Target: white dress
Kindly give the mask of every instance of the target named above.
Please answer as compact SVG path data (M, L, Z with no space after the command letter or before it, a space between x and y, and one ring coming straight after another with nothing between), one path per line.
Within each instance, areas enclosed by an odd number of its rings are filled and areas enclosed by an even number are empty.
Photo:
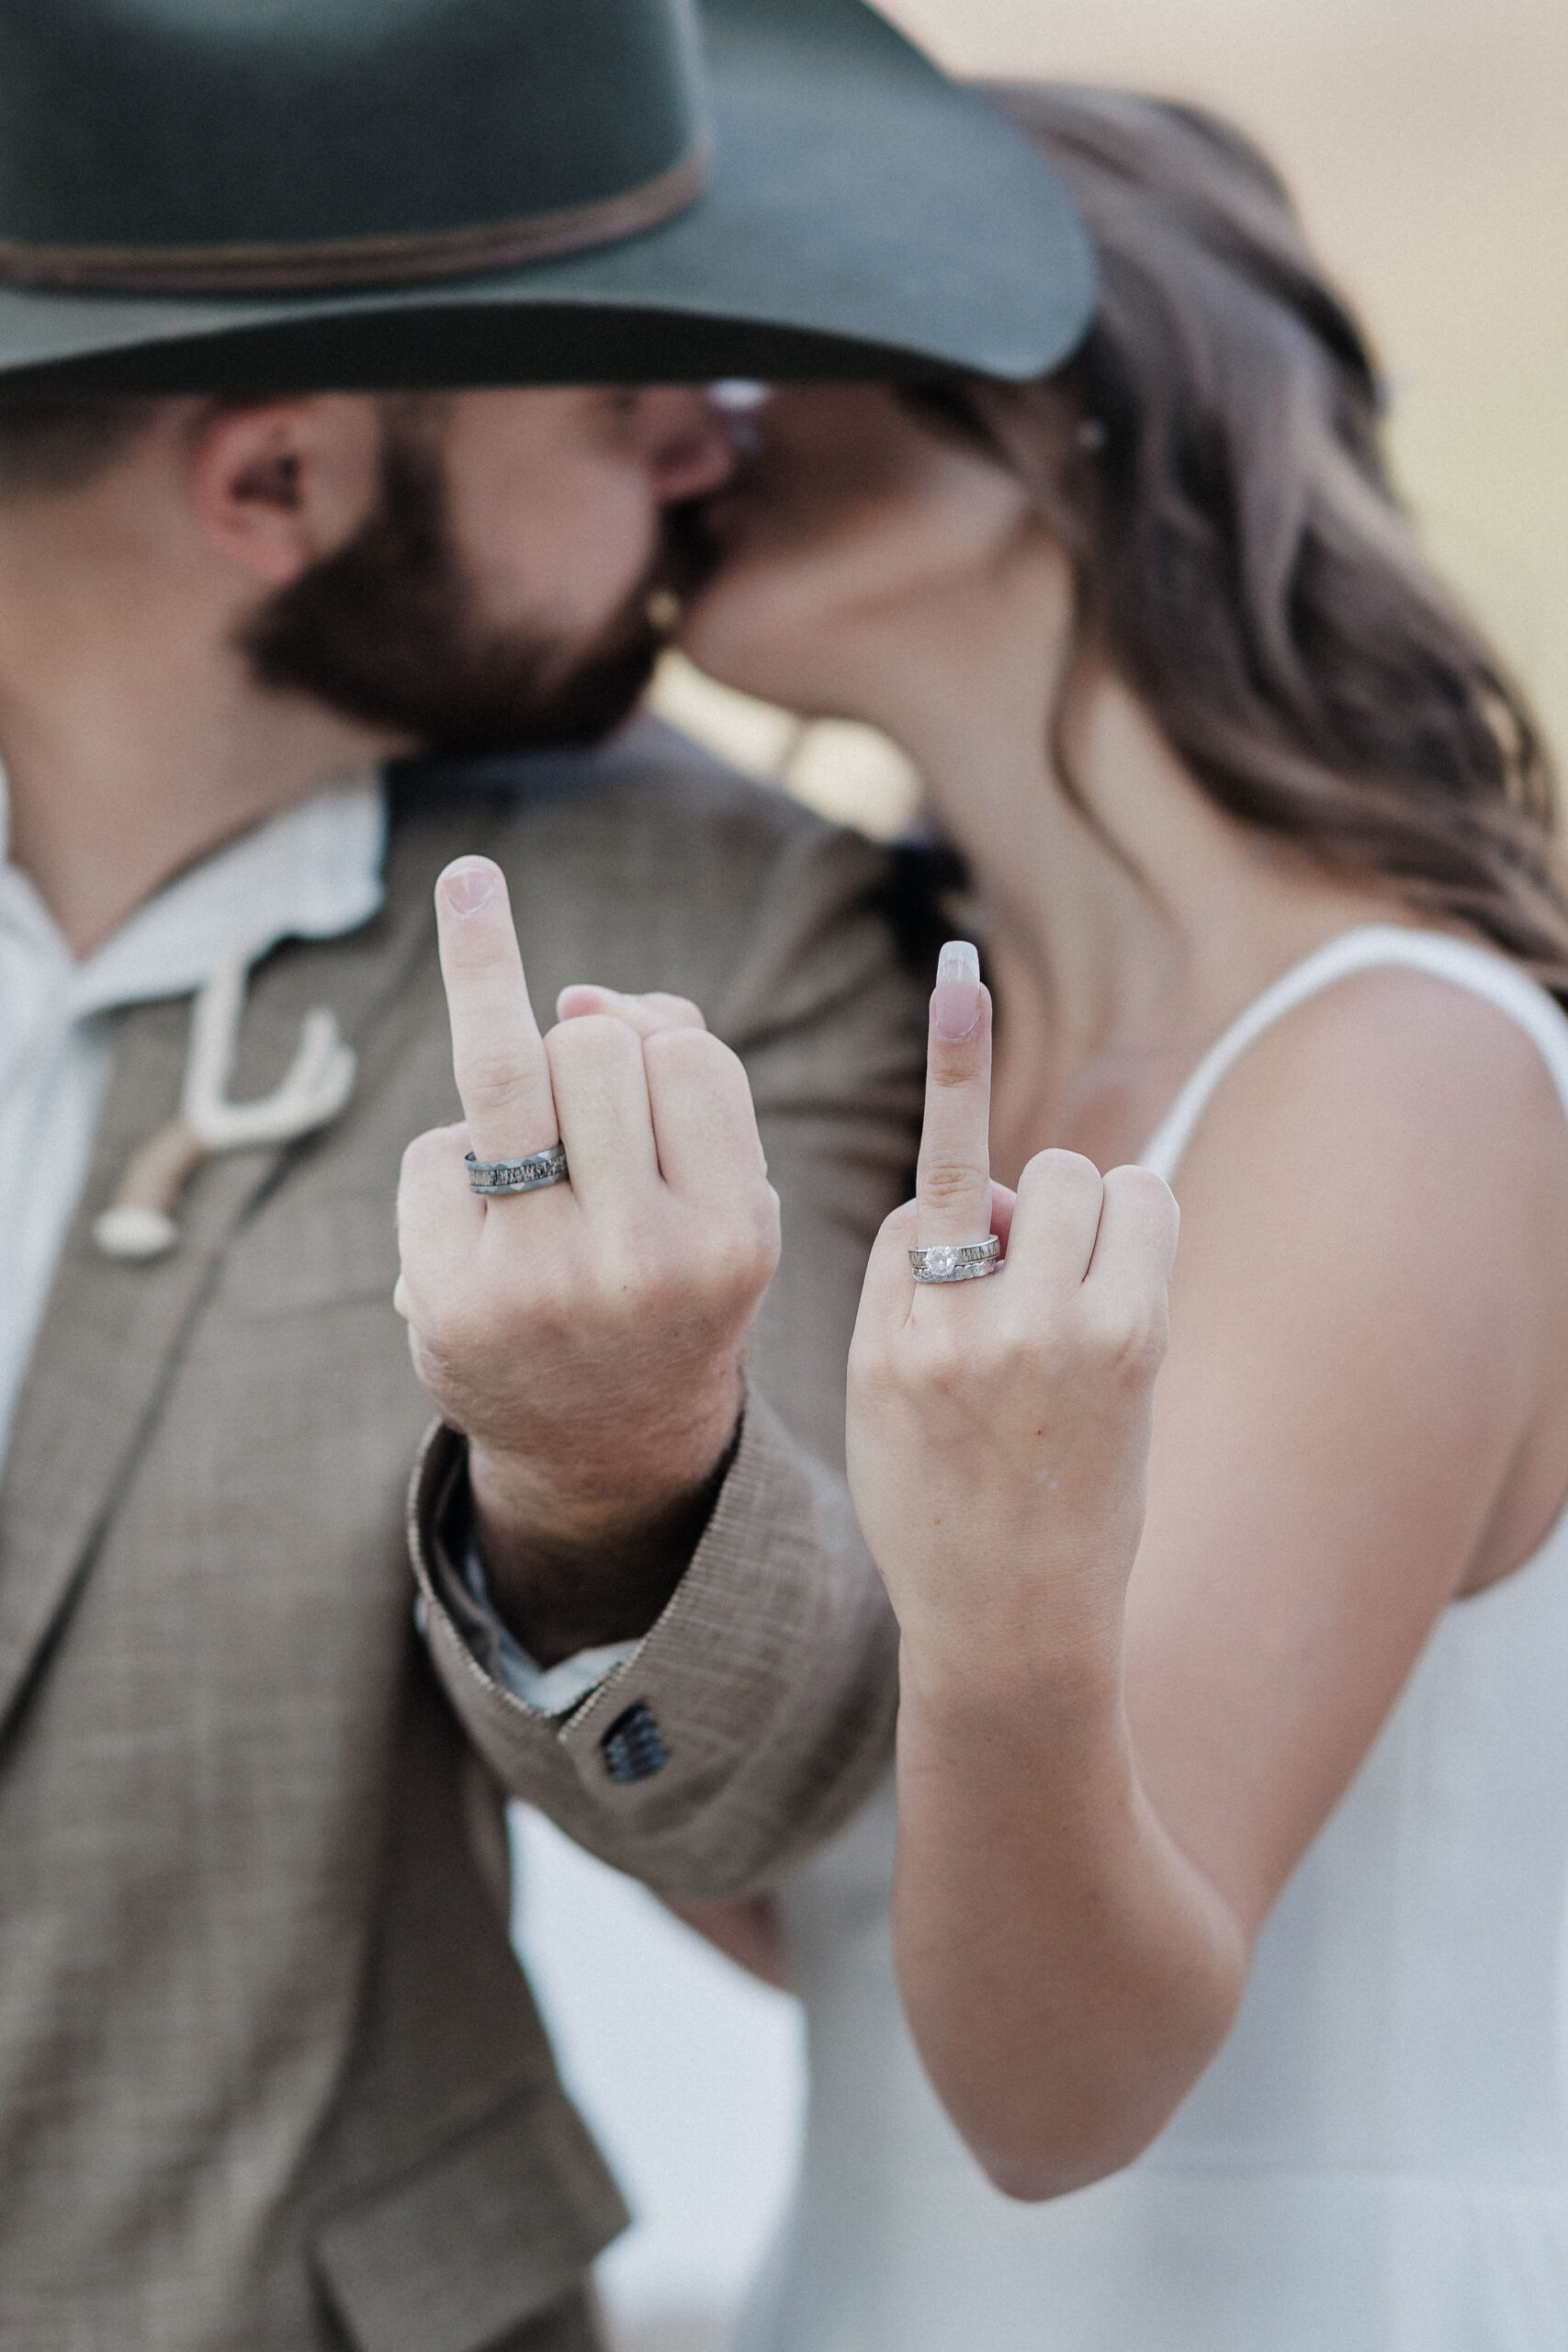
M927 2086L896 1999L888 1913L895 1832L892 1781L784 1894L791 1966L807 2010L812 2088L800 2180L785 2230L742 2322L736 2352L1568 2352L1568 1511L1529 1563L1489 1590L1449 1607L1360 1772L1292 1877L1260 1938L1241 2015L1220 2055L1150 2151L1122 2175L1047 2205L1010 2204L987 2185ZM1333 940L1266 992L1205 1056L1142 1158L1169 1178L1213 1089L1239 1054L1278 1016L1348 973L1384 964L1419 967L1491 1000L1535 1040L1568 1112L1568 1017L1503 956L1445 936L1377 925Z

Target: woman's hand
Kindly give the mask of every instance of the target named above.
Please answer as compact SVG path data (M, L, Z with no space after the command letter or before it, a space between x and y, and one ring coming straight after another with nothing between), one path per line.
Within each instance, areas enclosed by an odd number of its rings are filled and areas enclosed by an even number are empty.
M1118 1678L1122 1603L1143 1523L1155 1380L1166 1346L1168 1287L1179 1222L1175 1201L1160 1177L1131 1166L1102 1178L1089 1159L1059 1149L1041 1153L1025 1167L1016 1197L991 1184L988 1166L991 1013L974 948L957 942L943 949L931 1002L926 1107L915 1202L886 1220L870 1261L849 1368L849 1476L863 1530L888 1588L903 1634L904 1675L932 1702L976 1701L993 1711L1001 1694L1064 1669ZM997 1232L1007 1254L994 1276L939 1284L914 1281L909 1249L981 1241Z

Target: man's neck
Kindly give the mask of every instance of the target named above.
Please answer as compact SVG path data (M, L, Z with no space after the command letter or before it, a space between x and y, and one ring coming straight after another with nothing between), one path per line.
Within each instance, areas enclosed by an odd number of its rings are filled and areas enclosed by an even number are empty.
M318 787L367 765L378 747L303 702L267 712L201 710L174 697L155 710L141 697L117 711L109 699L94 724L90 692L81 707L60 711L17 706L0 680L0 750L10 798L10 860L28 874L75 955L84 957L118 929L136 908L187 868Z

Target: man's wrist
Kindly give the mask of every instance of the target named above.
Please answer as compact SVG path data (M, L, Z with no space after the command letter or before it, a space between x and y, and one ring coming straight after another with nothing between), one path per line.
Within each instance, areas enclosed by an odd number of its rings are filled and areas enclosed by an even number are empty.
M705 1473L678 1489L633 1498L624 1495L564 1506L478 1446L470 1445L464 1503L495 1608L532 1657L546 1668L582 1649L642 1638L666 1608L703 1537L739 1442L741 1419L737 1410Z

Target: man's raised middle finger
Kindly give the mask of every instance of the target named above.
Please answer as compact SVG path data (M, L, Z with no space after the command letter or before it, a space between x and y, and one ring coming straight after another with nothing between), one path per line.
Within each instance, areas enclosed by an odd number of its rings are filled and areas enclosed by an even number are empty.
M558 1133L547 1057L529 999L503 875L491 860L468 856L446 867L437 882L435 899L440 952L451 1029L454 1071L476 1159L489 1160L514 1158L549 1148Z

